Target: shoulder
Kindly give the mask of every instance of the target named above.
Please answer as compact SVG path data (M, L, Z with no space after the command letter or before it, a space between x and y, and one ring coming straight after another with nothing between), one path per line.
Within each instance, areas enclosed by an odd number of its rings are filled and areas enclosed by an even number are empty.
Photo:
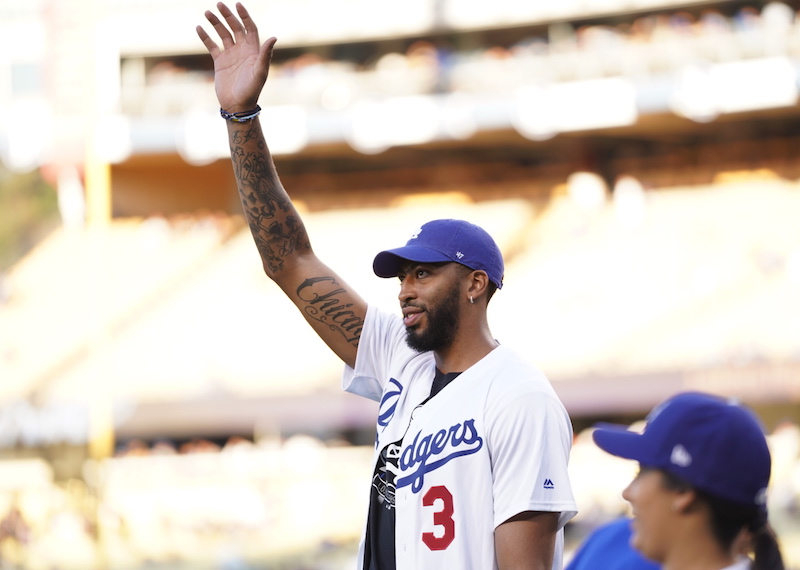
M493 376L505 383L517 383L543 385L549 385L549 381L543 371L521 355L516 351L503 345L499 345L486 359L491 359L491 368L494 372Z
M561 407L561 403L550 381L543 371L511 349L500 346L493 353L493 365L485 376L490 385L489 390L489 397L507 401L520 398L525 399L529 397L543 403L549 402L557 407Z
M490 383L485 393L484 414L488 428L496 443L510 437L515 440L523 434L540 436L547 434L554 436L552 441L560 441L559 449L567 449L571 446L572 432L572 425L567 411L545 375L539 370L523 360L515 358L507 358L496 374L486 379Z
M409 350L405 341L405 331L402 321L398 316L373 305L368 305L365 321L358 348L357 359L367 356L371 359Z
M431 352L420 352L408 346L406 339L406 329L401 317L396 314L378 308L368 309L368 318L365 326L366 340L362 336L363 345L360 343L358 358L360 362L371 361L383 367L381 374L386 377L393 377L405 386L419 376L432 380L433 376L432 369L435 355Z

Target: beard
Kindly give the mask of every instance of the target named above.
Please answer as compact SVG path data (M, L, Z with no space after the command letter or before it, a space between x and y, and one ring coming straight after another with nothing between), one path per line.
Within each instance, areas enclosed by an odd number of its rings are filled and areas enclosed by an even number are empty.
M448 347L453 343L458 325L458 304L460 292L458 287L454 287L432 308L426 309L427 325L421 332L410 327L406 329L406 342L409 347L419 352L433 351Z

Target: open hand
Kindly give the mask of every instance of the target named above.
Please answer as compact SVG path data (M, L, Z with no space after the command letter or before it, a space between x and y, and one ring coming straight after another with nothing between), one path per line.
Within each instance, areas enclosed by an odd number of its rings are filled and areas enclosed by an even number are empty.
M222 49L200 25L195 30L212 57L215 71L215 89L221 108L232 113L247 111L255 108L262 89L267 79L272 53L276 38L271 37L261 46L256 25L243 5L237 2L236 7L239 18L224 3L219 2L217 6L228 27L211 11L205 11L205 17L214 28L222 41Z

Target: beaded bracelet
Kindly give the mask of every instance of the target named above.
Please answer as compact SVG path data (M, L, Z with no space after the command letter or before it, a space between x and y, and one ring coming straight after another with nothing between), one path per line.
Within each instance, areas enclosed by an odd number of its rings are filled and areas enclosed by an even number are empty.
M254 110L234 113L227 112L220 107L220 115L225 119L232 122L241 123L247 122L258 117L262 109L258 104Z

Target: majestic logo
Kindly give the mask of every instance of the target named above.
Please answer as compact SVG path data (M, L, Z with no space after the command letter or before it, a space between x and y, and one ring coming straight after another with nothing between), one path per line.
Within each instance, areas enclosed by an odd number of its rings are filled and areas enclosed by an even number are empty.
M379 413L377 421L378 425L384 428L389 424L395 412L398 401L403 390L403 386L394 378L390 378L389 385L384 391L379 408Z
M544 482L544 488L547 489L554 489L554 485L551 479L547 478L546 478Z
M413 492L418 493L423 487L425 474L436 470L455 458L469 455L477 452L482 448L483 440L478 434L474 424L474 418L452 426L448 429L443 429L435 433L422 436L422 432L418 432L411 443L403 449L399 462L400 472L405 475L397 480L396 485L397 489L410 485Z

